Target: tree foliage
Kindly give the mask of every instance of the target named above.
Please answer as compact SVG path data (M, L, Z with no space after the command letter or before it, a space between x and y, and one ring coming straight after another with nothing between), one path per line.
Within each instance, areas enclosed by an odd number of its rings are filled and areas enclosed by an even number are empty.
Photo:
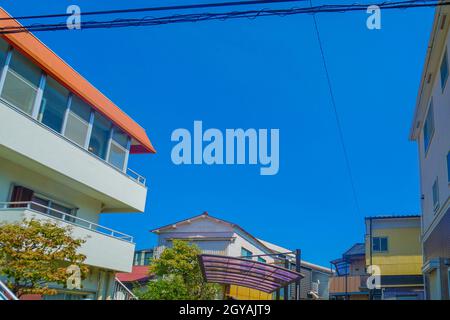
M172 248L168 248L164 250L159 258L152 261L149 270L150 274L156 275L156 280L148 282L147 290L139 293L140 299L159 300L209 300L214 299L220 289L219 285L204 283L197 256L201 253L199 248L195 245L190 244L184 241L174 240Z
M77 253L77 249L86 241L84 239L72 239L70 227L64 228L50 222L42 222L32 219L22 221L21 223L5 224L0 225L0 274L6 276L8 285L15 294L19 297L25 294L43 294L48 295L57 294L56 290L49 288L49 283L65 285L70 274L66 273L68 265L76 265L80 268L82 276L89 270L83 264L86 257L81 254Z

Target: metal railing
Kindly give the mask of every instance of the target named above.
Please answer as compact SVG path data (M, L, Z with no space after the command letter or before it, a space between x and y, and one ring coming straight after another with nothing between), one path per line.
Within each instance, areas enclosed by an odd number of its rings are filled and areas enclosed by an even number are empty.
M116 300L137 300L139 299L135 296L131 290L130 290L116 277L115 279L113 291L113 299Z
M18 300L18 299L10 289L0 280L0 300Z
M39 214L71 224L93 231L99 233L121 240L129 242L133 242L133 237L124 233L120 232L104 226L99 225L90 221L80 218L72 214L58 210L52 208L32 201L25 201L21 202L0 202L0 211L4 210L25 209L30 210Z

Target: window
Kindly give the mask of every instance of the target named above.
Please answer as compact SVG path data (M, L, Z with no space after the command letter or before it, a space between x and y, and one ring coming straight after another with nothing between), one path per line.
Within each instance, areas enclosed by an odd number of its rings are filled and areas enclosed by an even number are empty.
M433 184L432 189L432 193L433 207L435 211L439 208L439 191L438 178L436 178Z
M253 253L250 251L242 247L241 250L241 255L242 257L246 257L251 259L251 256L253 256Z
M388 238L386 237L373 237L372 242L372 251L375 252L387 252L388 250Z
M38 119L40 121L57 132L61 132L63 122L65 114L67 107L67 102L69 95L69 91L52 78L48 76L46 80L45 88L43 93L43 97L41 103Z
M33 203L31 206L32 209L49 215L53 216L57 218L67 220L65 221L75 222L75 219L69 216L75 216L76 210L67 206L63 205L43 196L34 194L32 198ZM64 217L63 214L67 214Z
M425 122L423 131L424 139L424 148L425 152L427 152L431 139L434 133L434 116L433 107L433 103L431 100L427 116Z
M108 120L99 114L95 112L94 122L88 150L99 157L105 160L106 156L107 148L110 134L111 124Z
M257 261L262 263L266 263L266 260L260 257L258 257Z
M448 76L448 63L447 50L445 50L443 59L441 63L440 69L441 85L442 90L444 90Z
M16 107L31 115L32 113L41 77L41 70L18 52L14 51L9 65L4 85L2 90L1 97Z
M151 259L152 261L153 253L154 252L145 252L144 255L144 265L150 265Z
M448 180L449 185L450 183L450 151L447 155L447 168Z
M0 72L1 72L6 62L6 58L9 47L9 46L4 40L0 38Z
M66 125L63 133L66 137L80 146L84 148L86 144L89 128L90 118L91 112L91 108L77 97L72 95L72 99L66 122Z
M119 129L114 127L111 143L110 150L108 158L108 162L122 171L124 168L128 146L128 136Z

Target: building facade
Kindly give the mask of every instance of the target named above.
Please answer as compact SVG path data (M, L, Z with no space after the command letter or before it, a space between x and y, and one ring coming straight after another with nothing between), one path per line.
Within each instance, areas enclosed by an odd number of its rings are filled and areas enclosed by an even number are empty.
M89 268L89 272L80 289L68 290L61 286L49 284L59 291L58 295L42 298L51 299L111 299L115 273L131 271L135 246L132 237L98 224L99 214L119 212L144 212L147 192L144 178L129 170L127 164L131 153L153 153L154 149L142 128L33 35L25 33L2 34L0 38L0 223L13 223L32 218L43 221L51 221L63 227L70 226L74 237L86 239L79 251L87 257L85 263ZM20 25L14 20L5 20L11 17L0 7L0 27Z
M287 255L283 253L292 251L256 238L238 225L212 216L205 212L197 216L151 230L158 236L158 245L154 250L155 257L159 256L164 249L171 246L173 240L185 240L197 245L203 253L236 257L244 257L261 262L271 264L277 264L295 270L295 257L291 254ZM331 273L330 269L302 261L301 266L301 272L305 277L301 282L300 298L304 299L313 298L328 299L328 278ZM234 299L249 299L264 300L277 298L275 294L270 294L249 288L231 285L225 291L226 297ZM295 284L280 290L278 298L287 300L295 297Z
M417 142L420 168L420 193L422 216L422 230L421 234L423 253L423 272L425 277L426 299L450 299L450 206L450 90L448 81L449 67L449 18L450 10L449 6L440 6L436 9L419 90L417 97L414 116L411 128L410 139Z
M408 216L389 216L367 217L365 220L366 229L365 246L365 257L367 270L371 265L379 270L381 288L369 288L369 296L371 299L400 300L409 299L420 300L424 298L424 293L423 278L421 270L422 264L422 255L420 239L420 215L410 215Z
M367 287L367 280L368 276L366 270L365 247L365 243L357 243L343 253L342 257L331 261L335 268L335 274L330 279L329 292L330 290L330 299L335 300L369 300L369 293Z

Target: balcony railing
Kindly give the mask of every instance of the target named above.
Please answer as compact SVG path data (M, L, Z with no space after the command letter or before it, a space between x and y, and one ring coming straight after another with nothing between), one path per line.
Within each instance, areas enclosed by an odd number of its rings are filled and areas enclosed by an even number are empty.
M329 290L330 294L336 293L341 294L347 294L352 293L363 292L367 290L366 282L368 277L367 275L358 275L352 276L343 276L331 277L329 280Z
M99 233L118 239L129 242L133 242L133 237L123 233L78 217L69 213L57 210L47 206L31 201L25 201L23 202L0 202L0 211L23 209L29 210L44 216L61 221L80 227Z
M113 299L116 300L138 300L138 299L135 294L131 291L116 277L115 279L113 291Z
M10 289L0 280L0 300L18 300L18 299Z

